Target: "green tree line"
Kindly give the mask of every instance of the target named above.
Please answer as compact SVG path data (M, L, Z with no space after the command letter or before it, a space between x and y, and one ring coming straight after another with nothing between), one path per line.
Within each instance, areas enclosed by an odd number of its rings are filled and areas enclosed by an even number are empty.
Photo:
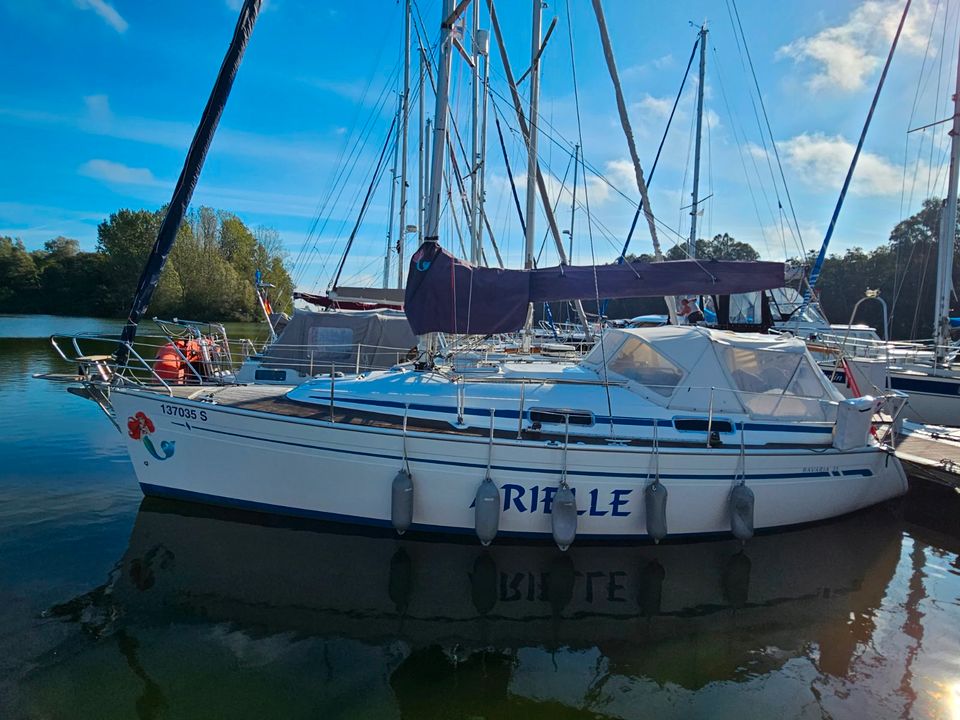
M924 201L919 212L897 224L886 243L870 251L855 247L842 254L830 255L825 261L818 287L820 302L827 317L834 323L845 323L849 321L854 304L863 297L866 289L879 289L890 310L890 339L907 339L930 338L933 332L933 316L935 299L938 240L942 203L940 199L932 198ZM862 305L856 321L869 324L880 330L882 323L882 311L879 303L867 302ZM960 260L955 225L954 240L954 260L951 278L954 289ZM955 296L951 304L952 315L959 315ZM815 252L807 257L808 266L815 260Z
M0 313L41 313L124 318L128 313L142 268L154 243L164 211L122 209L99 225L96 251L82 252L78 240L62 237L51 239L40 250L28 251L20 240L0 235ZM252 320L261 314L254 288L255 270L261 270L264 281L277 286L271 293L274 309L290 311L293 284L285 265L281 241L276 230L261 228L251 230L233 213L202 207L191 212L180 229L148 311L159 317L185 317L201 320Z

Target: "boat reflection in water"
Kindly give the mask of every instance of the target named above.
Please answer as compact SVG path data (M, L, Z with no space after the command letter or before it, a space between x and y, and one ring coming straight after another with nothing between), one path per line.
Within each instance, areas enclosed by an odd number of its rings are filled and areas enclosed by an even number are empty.
M52 609L51 615L75 619L99 640L78 638L30 678L34 698L71 687L71 666L82 667L85 687L118 687L113 694L125 714L133 704L144 718L179 709L190 714L263 711L280 718L322 708L325 716L509 716L563 707L626 717L644 715L656 708L680 716L709 708L711 716L755 714L761 706L789 717L820 697L812 686L817 677L846 675L857 647L870 641L878 608L900 558L900 536L888 505L806 529L756 537L743 547L735 540L621 547L577 545L564 554L551 545L477 545L346 533L313 526L264 526L253 515L230 515L192 505L146 499L141 506L126 553L104 586ZM80 707L77 713L104 716L101 707ZM762 700L744 689L764 689ZM76 703L96 694L79 692Z

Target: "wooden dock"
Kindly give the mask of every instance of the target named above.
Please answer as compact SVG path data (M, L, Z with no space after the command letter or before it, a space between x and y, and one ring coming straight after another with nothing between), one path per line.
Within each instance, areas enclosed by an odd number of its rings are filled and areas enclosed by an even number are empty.
M894 435L892 444L896 455L902 462L909 475L949 486L960 491L960 430L936 429L905 422L902 430Z

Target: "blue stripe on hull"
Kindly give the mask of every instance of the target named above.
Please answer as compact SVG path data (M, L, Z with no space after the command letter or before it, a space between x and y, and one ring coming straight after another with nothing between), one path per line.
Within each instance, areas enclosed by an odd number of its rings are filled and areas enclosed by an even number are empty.
M214 429L198 425L190 428L210 433L256 441L310 449L320 451L390 460L398 462L402 461L402 455L376 453L338 448L317 446L311 444L254 436ZM828 470L802 473L779 473L747 474L743 476L748 480L773 479L798 479L830 477ZM629 473L568 470L568 476L639 479L647 479L648 473ZM459 461L409 457L410 462L414 464L428 464L485 469L487 464ZM712 480L727 481L740 478L740 474L700 475L660 473L662 479ZM496 470L553 475L557 475L559 469L500 465L492 465L491 469ZM858 475L869 477L874 473L868 467L843 471L843 475Z
M890 380L893 389L915 394L919 393L954 398L960 396L960 383L922 378L909 378L891 375Z
M960 397L960 383L931 378L915 377L907 377L895 375L890 375L890 384L892 389L912 394L920 394L950 398ZM823 368L824 375L838 385L847 385L847 377L845 371L835 371Z

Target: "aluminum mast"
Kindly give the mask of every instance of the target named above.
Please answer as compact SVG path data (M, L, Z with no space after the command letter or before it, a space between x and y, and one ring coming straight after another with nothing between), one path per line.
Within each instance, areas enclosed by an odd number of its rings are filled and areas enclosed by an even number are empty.
M694 165L692 195L690 235L687 250L688 257L692 258L696 257L696 240L699 197L699 187L704 93L705 75L705 55L707 39L707 29L705 21L699 30L700 40L699 77L697 109Z
M953 96L954 112L950 133L951 139L951 155L947 195L941 216L938 242L937 293L935 303L934 330L934 339L937 349L936 355L938 362L944 360L950 343L950 324L949 315L953 286L953 267L957 220L958 173L960 175L960 56L958 56L958 66L955 91Z
M454 0L443 0L440 48L441 48L438 70L434 119L433 145L432 149L429 192L426 205L426 216L424 236L424 242L438 242L440 213L443 190L443 169L446 152L450 76L452 60L452 39L453 23L457 20L454 11Z
M397 239L396 248L398 256L399 277L402 278L405 270L403 266L403 253L407 235L406 214L408 178L407 174L409 102L410 82L410 52L411 44L410 29L411 15L410 0L405 0L404 17L404 69L403 92L401 108L400 152L401 156L399 211L399 233ZM398 282L398 287L402 287L402 279Z

